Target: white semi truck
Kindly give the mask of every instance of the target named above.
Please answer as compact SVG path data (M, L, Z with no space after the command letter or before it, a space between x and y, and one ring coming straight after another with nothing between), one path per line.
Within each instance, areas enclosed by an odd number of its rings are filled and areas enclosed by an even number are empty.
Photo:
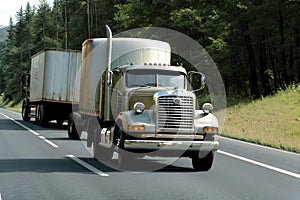
M82 131L87 131L87 147L93 146L94 157L101 161L112 159L114 150L118 152L118 162L121 168L127 163L130 156L140 153L158 156L165 155L191 157L194 170L206 171L210 169L213 163L215 151L219 148L218 134L218 120L212 113L213 106L209 103L205 103L200 110L196 107L195 90L203 87L204 81L204 75L198 72L188 72L181 66L170 66L171 50L169 43L155 40L136 38L113 38L109 27L107 27L107 38L89 39L82 44L82 67L78 74L78 79L76 88L81 89L76 92L73 104L73 112L69 115L68 126L68 134L70 139L79 139ZM191 88L189 77L198 77L199 88Z
M72 110L73 94L73 88L76 74L80 67L82 56L80 51L68 50L45 49L32 56L31 61L31 73L25 75L23 81L23 89L25 92L25 97L22 104L22 116L24 121L30 121L31 118L35 118L35 121L40 125L45 126L49 121L56 120L57 124L61 124L68 119L69 114Z

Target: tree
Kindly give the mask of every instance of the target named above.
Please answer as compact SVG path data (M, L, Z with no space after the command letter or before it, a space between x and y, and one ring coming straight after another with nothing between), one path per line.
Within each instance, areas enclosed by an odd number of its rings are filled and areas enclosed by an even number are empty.
M41 0L36 13L35 16L34 26L36 37L36 52L42 49L55 47L57 44L56 35L57 37L56 31L56 27L55 20L52 14L50 5L44 0Z
M10 23L8 39L3 43L0 59L0 92L4 92L4 98L17 101L21 97L19 84L20 74L29 72L31 56L44 48L60 48L81 50L83 41L89 38L106 37L105 24L109 25L115 34L129 29L143 27L161 27L173 29L186 34L201 44L209 53L220 70L229 96L239 96L252 99L271 94L282 88L300 81L300 40L299 29L300 19L297 14L300 9L299 1L293 0L282 1L278 0L257 0L253 1L239 0L220 1L198 0L173 0L169 1L157 0L54 0L52 9L45 0L41 0L38 9L27 4L25 11L21 8L17 15L17 24ZM182 59L175 55L172 60L182 62L186 66L190 65Z

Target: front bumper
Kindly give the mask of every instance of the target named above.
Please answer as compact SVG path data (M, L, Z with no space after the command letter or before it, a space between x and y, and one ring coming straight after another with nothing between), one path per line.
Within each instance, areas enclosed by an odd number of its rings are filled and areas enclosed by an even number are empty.
M218 150L219 146L219 142L217 141L174 141L154 140L125 140L124 143L124 147L125 149L130 151L131 150L136 151L140 150L142 151L147 150L152 151L161 150L165 150L170 151L168 150L175 151L206 151L206 152L210 151L214 151Z

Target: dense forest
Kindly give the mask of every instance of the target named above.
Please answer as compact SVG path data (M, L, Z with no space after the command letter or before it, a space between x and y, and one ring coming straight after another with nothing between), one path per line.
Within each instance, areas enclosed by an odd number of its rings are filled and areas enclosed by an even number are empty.
M71 0L54 0L52 7L45 0L41 0L39 6L33 7L28 3L25 8L21 8L16 14L16 23L10 22L8 29L8 38L1 47L0 64L0 94L3 93L5 99L17 102L21 100L20 78L23 73L28 73L30 68L30 57L37 52L44 48L81 49L82 42L88 38L105 37L105 23L110 26L114 34L138 27L160 27L169 28L184 33L200 43L209 53L220 70L226 87L227 95L251 99L269 95L292 84L299 83L300 79L300 19L299 15L300 5L300 0L229 0L225 1L199 0Z

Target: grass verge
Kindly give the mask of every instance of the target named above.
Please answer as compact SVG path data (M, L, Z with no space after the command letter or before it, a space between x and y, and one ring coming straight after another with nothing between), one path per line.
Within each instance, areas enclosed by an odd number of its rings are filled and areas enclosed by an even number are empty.
M17 104L13 106L13 102L11 102L3 101L3 98L1 94L0 97L0 107L3 108L17 112L21 113L22 109L22 102L20 102Z
M291 87L272 96L264 98L248 103L244 103L238 104L227 109L226 114L226 118L222 135L228 137L241 140L276 148L300 153L300 85L291 86Z

